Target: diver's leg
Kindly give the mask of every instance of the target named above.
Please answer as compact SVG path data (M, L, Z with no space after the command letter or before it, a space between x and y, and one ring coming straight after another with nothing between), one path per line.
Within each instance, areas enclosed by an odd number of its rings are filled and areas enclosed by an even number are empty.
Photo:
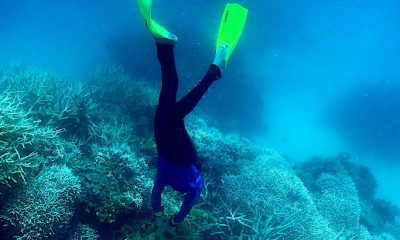
M164 105L170 105L175 104L176 100L176 95L178 87L178 77L176 68L175 64L174 53L174 47L169 45L161 44L157 44L157 54L161 69L162 81L162 86L159 99L159 105L163 106Z
M222 71L225 69L225 59L228 52L228 46L224 44L218 49L212 64L210 65L209 69L204 77L198 84L195 88L194 88L184 97L177 103L177 112L179 116L183 118L192 111L204 95L213 82L221 78Z
M197 86L192 89L187 95L177 102L177 108L176 106L178 116L179 116L183 118L192 111L204 95L213 82L221 78L221 71L220 69L217 65L213 64L211 64L206 74L202 80L197 84Z
M173 46L166 45L162 44L157 44L157 54L161 68L162 81L162 85L160 94L159 99L159 103L156 112L154 126L154 133L157 145L157 150L169 148L167 146L173 132L171 132L174 128L173 126L174 122L176 107L176 95L178 87L178 77L175 65Z

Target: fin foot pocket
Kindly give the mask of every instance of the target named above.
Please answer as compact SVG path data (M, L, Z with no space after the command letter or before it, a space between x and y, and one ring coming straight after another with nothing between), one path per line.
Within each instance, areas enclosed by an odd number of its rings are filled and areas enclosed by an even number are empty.
M157 43L159 43L171 45L175 45L178 40L177 36L174 34L165 29L165 28L153 20L151 19L148 23L147 25L150 32L155 39Z
M152 19L151 15L152 11L153 0L137 0L138 6L141 13L146 22L146 26L153 37L156 41L158 43L171 45L175 45L178 40L177 36L174 34L170 32L165 28Z

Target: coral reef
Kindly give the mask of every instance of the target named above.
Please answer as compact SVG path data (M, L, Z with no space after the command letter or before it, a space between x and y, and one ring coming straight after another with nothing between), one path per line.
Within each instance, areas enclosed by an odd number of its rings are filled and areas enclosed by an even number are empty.
M74 203L80 192L80 181L72 172L68 167L55 165L41 172L39 176L30 182L15 194L5 205L1 215L1 219L4 225L10 228L8 232L16 232L19 239L58 239L68 229L70 221L74 213ZM17 229L12 230L12 226Z
M94 213L101 222L111 223L116 221L117 215L126 212L133 214L139 214L140 210L150 205L149 195L153 182L151 178L145 174L147 171L147 165L143 158L137 157L127 145L102 147L94 144L93 149L93 158L86 158L78 160L72 167L76 174L84 180L82 183L83 194L80 203L87 214Z
M211 126L203 119L189 115L186 120L186 124L189 132L197 149L199 157L197 164L206 172L212 172L212 175L220 178L225 172L235 172L237 168L237 161L244 159L251 159L256 157L256 149L250 145L250 143L248 139L239 136L235 134L224 134L216 128Z
M37 156L39 151L43 152L45 148L50 152L55 150L55 146L51 144L52 139L56 138L58 131L49 127L43 128L38 125L38 121L35 121L28 117L28 114L20 109L21 101L18 97L10 94L4 94L0 96L0 138L1 144L0 149L1 153L0 184L4 184L11 186L12 182L17 183L18 180L25 181L26 169L34 167L40 164L41 159Z
M23 105L22 98L18 93L3 92L0 96L0 186L3 194L7 195L9 190L4 186L13 187L18 184L27 182L27 179L36 176L43 166L56 163L63 163L67 162L69 158L73 158L79 152L73 143L66 141L59 137L63 130L54 128L50 126L41 126L40 121L30 116L34 113L30 110L24 110L22 106Z
M96 230L92 229L90 226L82 224L79 224L76 228L74 232L69 238L68 240L95 240L99 239L100 235L98 234Z
M351 178L344 175L338 176L334 176L330 174L321 174L317 181L317 185L320 189L319 193L315 193L314 196L317 208L323 217L328 221L330 226L336 231L354 232L359 226L359 220L361 212L357 191Z
M88 80L88 84L95 100L104 107L117 107L123 112L128 113L133 118L141 116L149 116L152 108L155 108L158 100L157 92L146 82L144 80L136 79L126 74L120 66L110 63L106 63L95 71Z
M376 232L386 224L393 223L395 219L400 213L398 208L389 202L380 199L376 199L375 192L376 194L377 183L370 170L365 166L359 165L351 161L349 153L341 153L336 156L331 158L327 158L315 157L298 165L295 167L297 174L312 193L317 195L321 195L321 189L318 185L320 178L324 176L333 176L336 178L347 178L347 184L342 183L338 183L335 185L346 186L354 185L353 194L345 194L346 198L353 196L353 203L358 204L361 211L358 222L367 227L369 231ZM333 189L328 189L328 193L333 194ZM358 200L356 202L356 196Z
M316 222L315 219L321 218L316 208L312 197L291 168L288 162L273 150L267 150L260 153L258 157L250 162L242 162L238 164L241 173L237 175L225 175L222 180L222 190L225 194L226 201L233 206L240 209L247 218L249 222L268 226L268 228L258 228L251 226L258 231L253 230L252 237L257 239L263 236L275 236L276 239L285 238L290 239L301 236L311 239L319 239L320 232L323 232L323 236L327 238L335 233L327 226L326 221L320 221ZM319 228L318 232L314 231Z
M331 158L316 157L307 161L294 165L274 150L256 147L247 139L236 134L224 133L203 118L193 115L186 118L188 130L198 150L197 164L202 174L204 186L200 201L194 207L185 221L175 228L168 228L167 219L178 211L184 196L167 188L163 195L165 228L154 232L150 199L156 168L155 160L156 152L152 131L154 113L157 102L157 90L145 81L126 75L118 65L108 63L102 66L84 82L69 82L53 77L46 73L18 66L0 72L0 218L3 225L0 229L0 237L7 239L15 238L26 239L154 239L156 234L168 239L283 239L336 240L360 239L367 240L400 239L399 226L399 208L388 201L376 198L377 182L368 168L352 162L349 154L343 153Z
M76 137L80 139L88 139L95 114L94 110L96 106L92 101L90 92L85 90L81 84L73 84L67 81L53 77L46 73L17 65L8 70L0 72L0 87L6 92L15 94L20 98L21 106L27 113L27 116L40 120L41 126L52 126L58 129L64 129L63 134L69 137Z

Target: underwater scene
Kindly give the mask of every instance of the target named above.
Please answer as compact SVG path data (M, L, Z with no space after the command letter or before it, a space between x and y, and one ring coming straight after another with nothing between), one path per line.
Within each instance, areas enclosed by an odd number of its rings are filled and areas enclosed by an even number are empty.
M95 0L0 0L0 240L142 240L156 239L331 240L400 240L400 2L396 0L313 1L309 0L240 0L234 1L190 0Z

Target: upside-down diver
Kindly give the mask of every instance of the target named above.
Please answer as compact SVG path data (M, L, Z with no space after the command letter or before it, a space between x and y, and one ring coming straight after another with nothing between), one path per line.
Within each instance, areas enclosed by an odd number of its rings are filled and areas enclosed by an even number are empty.
M176 191L186 194L181 208L168 222L172 228L183 221L199 198L203 187L203 182L198 170L194 164L197 156L195 147L185 127L184 118L193 110L212 84L220 78L239 40L246 21L247 13L246 9L237 4L227 4L220 26L216 48L216 55L204 77L188 94L177 102L176 97L178 86L178 77L175 64L174 53L174 48L178 40L177 36L169 31L153 20L151 14L153 0L138 0L139 9L146 23L146 27L156 42L158 60L161 66L162 84L158 105L155 116L154 131L158 154L157 159L157 173L152 192L152 207L154 214L156 228L162 225L163 211L161 201L161 195L165 186L169 185Z

